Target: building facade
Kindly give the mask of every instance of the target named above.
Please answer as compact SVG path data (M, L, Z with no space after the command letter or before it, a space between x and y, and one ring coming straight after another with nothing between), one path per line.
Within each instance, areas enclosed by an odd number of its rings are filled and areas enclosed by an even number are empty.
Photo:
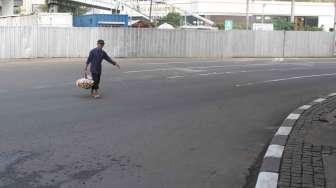
M236 28L245 27L246 21L246 4L247 0L153 0L152 6L150 6L150 0L123 0L124 5L116 0L112 0L121 14L127 14L131 17L140 16L133 11L131 11L129 7L137 10L145 15L150 15L150 9L152 10L151 14L154 19L164 16L168 13L174 11L180 12L186 19L189 24L194 24L196 23L192 15L199 15L213 21L217 24L223 24L226 19L232 21ZM310 2L312 1L308 2L295 2L295 13L296 19L306 25L317 27L322 27L327 31L334 26L334 14L335 12L334 3L330 2ZM278 17L289 19L291 12L291 1L268 1L250 0L248 15L249 15L250 24L255 23L267 23L271 22L273 18ZM16 8L20 7L20 14L30 14L34 12L38 6L45 3L45 0L0 0L0 15L11 15L17 13ZM98 0L101 2L111 3L111 0ZM111 13L108 11L101 11L101 13ZM90 1L94 2L97 0L92 0ZM126 3L128 6L124 6Z

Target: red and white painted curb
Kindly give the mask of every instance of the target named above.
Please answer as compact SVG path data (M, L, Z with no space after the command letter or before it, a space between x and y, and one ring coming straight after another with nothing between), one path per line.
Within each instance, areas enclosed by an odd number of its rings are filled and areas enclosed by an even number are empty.
M279 175L280 165L285 147L289 136L296 122L305 111L309 109L315 105L320 104L328 99L328 98L336 96L336 93L332 93L325 97L319 98L308 104L302 106L298 108L288 115L286 119L284 120L282 124L273 137L271 142L264 156L263 160L258 176L257 182L255 188L277 188Z

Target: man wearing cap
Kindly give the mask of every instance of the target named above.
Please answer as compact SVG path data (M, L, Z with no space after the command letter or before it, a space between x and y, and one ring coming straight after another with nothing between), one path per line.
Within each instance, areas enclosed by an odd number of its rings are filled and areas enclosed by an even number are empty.
M116 66L120 69L120 66L116 62L111 59L103 49L104 45L105 44L103 40L98 40L97 43L97 48L92 49L89 54L85 67L85 71L87 74L87 69L90 63L90 70L94 84L92 87L91 92L92 97L97 98L101 97L100 96L98 90L99 90L99 86L102 69L102 60L104 59L110 63Z

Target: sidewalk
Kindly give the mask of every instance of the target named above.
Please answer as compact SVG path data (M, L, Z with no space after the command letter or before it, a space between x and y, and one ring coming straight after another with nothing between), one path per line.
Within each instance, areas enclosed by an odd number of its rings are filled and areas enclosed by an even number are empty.
M280 167L278 185L279 188L336 188L336 97L331 97L317 105L316 105L305 111L296 122L286 144L282 158Z

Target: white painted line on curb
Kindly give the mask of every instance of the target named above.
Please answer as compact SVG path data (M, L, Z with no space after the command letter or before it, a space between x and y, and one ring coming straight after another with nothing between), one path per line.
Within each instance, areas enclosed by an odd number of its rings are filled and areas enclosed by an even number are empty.
M291 113L291 115L290 113L286 119L293 120L295 120L299 119L300 115L301 114L297 114Z
M328 95L329 97L336 96L336 93L332 93Z
M276 135L282 135L286 136L290 134L291 133L292 127L280 127L276 133Z
M277 184L279 175L278 173L266 172L262 172L260 173L259 173L257 181L255 188L277 188Z
M312 105L304 105L299 108L301 110L306 110L312 107L310 106Z
M312 102L320 103L326 100L325 98L320 98L315 100Z
M284 147L285 146L277 145L270 145L267 150L266 154L265 154L264 158L271 157L277 158L281 158L283 153Z
M277 188L278 186L279 173L269 172L265 172L261 171L263 172L259 172L257 182L255 188ZM282 160L282 156L284 151L285 146L275 145L275 144L269 146L265 155L264 158L271 157L280 158L271 163L274 164L272 165L278 164L279 160ZM277 132L273 138L278 135L289 135L292 129L292 127L280 127ZM300 114L291 113L287 118L288 119L298 119L300 116ZM312 105L304 105L299 108L299 109L304 110L308 109L312 107ZM321 102L328 99L323 98L319 98L314 101L315 102ZM332 93L327 96L336 96L336 93ZM278 171L281 169L277 169Z

